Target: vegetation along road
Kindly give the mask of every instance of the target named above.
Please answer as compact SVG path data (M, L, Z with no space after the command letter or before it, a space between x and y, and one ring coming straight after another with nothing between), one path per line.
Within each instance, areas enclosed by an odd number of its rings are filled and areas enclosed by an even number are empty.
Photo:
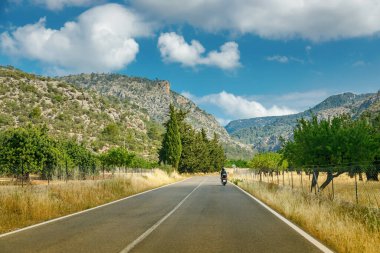
M0 236L0 252L6 252L293 252L320 252L324 248L319 248L278 218L257 202L233 185L222 186L217 176L196 177L142 194L108 205L52 222L14 233Z

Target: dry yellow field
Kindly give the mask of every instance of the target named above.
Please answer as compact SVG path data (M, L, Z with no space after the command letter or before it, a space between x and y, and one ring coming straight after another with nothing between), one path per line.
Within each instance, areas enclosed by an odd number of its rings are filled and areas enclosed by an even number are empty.
M291 177L287 178L286 173L284 178L285 185L282 184L282 174L279 179L281 184L277 185L277 176L274 177L274 181L272 184L272 177L263 177L260 184L259 178L246 173L243 174L231 173L235 183L252 194L301 227L315 237L337 252L367 252L372 253L379 252L380 238L380 212L377 201L379 200L380 186L379 182L358 182L359 200L359 205L356 205L355 188L355 179L342 175L334 180L334 198L332 198L331 184L327 187L323 193L318 194L310 193L310 184L307 175L303 174L302 188L301 185L301 176L293 172L293 190L291 184ZM320 183L325 175L322 174Z
M351 203L366 207L380 208L380 182L372 181L366 181L365 176L363 180L359 180L359 177L356 178L357 186L357 201L356 197L355 177L350 177L346 174L343 174L333 179L333 184L331 183L322 191L318 193L321 196L338 201ZM294 172L285 172L283 176L281 173L278 177L274 172L273 176L262 174L262 182L277 184L277 185L304 192L310 192L311 180L312 175L307 175L304 171L301 175ZM260 181L259 175L249 171L244 171L244 173L232 170L230 170L230 174L237 176L240 178L258 182ZM318 185L321 185L325 180L327 176L326 173L319 173Z
M111 179L100 180L70 181L66 184L61 181L53 181L49 186L38 181L23 187L12 185L6 185L0 186L0 233L2 233L72 213L90 208L143 191L154 188L183 179L184 178L175 173L169 175L160 170L154 170L154 172L143 175L139 174L115 174L115 177Z

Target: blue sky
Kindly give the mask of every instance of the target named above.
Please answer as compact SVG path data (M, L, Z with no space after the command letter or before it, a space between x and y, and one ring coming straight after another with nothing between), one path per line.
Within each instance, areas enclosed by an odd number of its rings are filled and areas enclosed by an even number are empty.
M329 1L299 0L280 1L276 0L212 0L180 1L161 0L98 1L82 0L0 0L0 65L13 65L25 71L46 75L59 75L84 72L111 72L169 80L173 90L194 100L200 107L213 114L224 124L234 119L286 114L301 111L313 106L330 95L349 91L355 93L376 92L380 87L379 69L380 65L380 6L376 1L334 0Z

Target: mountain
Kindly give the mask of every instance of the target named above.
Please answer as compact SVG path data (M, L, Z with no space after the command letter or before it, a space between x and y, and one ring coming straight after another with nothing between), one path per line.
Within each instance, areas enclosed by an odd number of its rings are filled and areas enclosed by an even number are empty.
M277 151L280 147L280 137L287 139L291 137L294 128L297 123L297 119L304 118L310 118L313 114L316 115L320 118L325 118L332 117L343 114L348 114L355 118L359 117L364 111L378 111L380 107L380 92L378 93L373 93L357 95L352 93L346 93L330 96L322 102L310 109L300 113L290 115L266 117L261 117L249 119L245 119L232 121L225 127L227 131L232 137L241 142L248 144L253 144L254 148L259 151Z
M50 133L58 138L72 137L84 142L95 151L109 148L113 145L124 145L130 150L153 160L157 159L157 151L161 144L161 140L164 129L162 123L166 121L169 104L173 103L176 107L188 111L188 122L197 129L204 128L210 137L215 132L219 135L229 158L241 158L251 156L253 151L249 145L242 144L230 137L224 128L220 126L213 116L200 109L190 100L170 90L170 85L167 81L149 80L149 79L112 74L85 74L56 78L44 77L26 73L11 67L0 67L0 130L12 126L19 126L31 123L44 125L48 126Z
M47 125L50 133L58 138L72 137L84 142L95 150L103 149L110 145L125 145L128 149L155 160L160 143L160 134L163 130L159 124L150 120L149 116L146 112L131 104L114 97L99 94L93 91L88 91L62 81L62 80L33 75L23 72L12 67L0 67L0 130L12 126L22 126L30 123Z
M104 95L116 97L122 101L126 101L147 113L152 120L161 124L165 122L168 118L168 109L171 102L177 108L187 111L187 121L197 130L204 128L209 137L213 136L214 132L218 134L221 141L227 153L227 156L231 158L245 158L250 157L253 153L253 148L249 145L243 144L231 138L227 132L217 121L215 117L201 109L189 99L171 90L169 82L164 80L153 80L137 77L133 77L117 74L84 74L64 76L58 79L74 85L85 90L97 92Z

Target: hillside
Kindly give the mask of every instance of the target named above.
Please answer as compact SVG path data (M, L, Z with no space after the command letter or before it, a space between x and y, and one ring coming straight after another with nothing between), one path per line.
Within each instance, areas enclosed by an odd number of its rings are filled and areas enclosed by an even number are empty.
M11 67L0 67L0 128L3 129L10 126L24 125L30 123L47 125L52 135L63 138L72 137L84 142L95 150L104 149L111 145L124 145L130 150L155 160L157 154L157 149L160 145L162 127L150 119L148 114L134 105L113 97L99 94L93 91L87 91L67 83L61 80L32 75L15 69Z
M197 105L187 98L171 90L169 81L160 80L151 80L144 78L132 77L116 74L83 74L61 77L60 80L73 84L80 88L98 92L104 95L116 97L121 100L127 102L140 108L149 115L151 119L161 124L167 120L169 104L173 103L176 108L179 108L188 112L187 121L197 130L204 128L209 137L213 136L214 132L218 134L222 142L229 157L248 157L252 155L253 150L249 145L245 145L231 138L227 132L217 121L215 117L199 108Z
M292 131L297 122L297 119L303 118L308 118L313 114L317 115L320 118L325 118L332 117L343 114L348 114L355 118L360 116L365 111L378 111L380 106L380 93L374 93L357 95L352 93L345 93L337 95L331 96L326 99L314 107L301 113L283 116L261 117L249 119L236 120L229 123L225 128L232 137L242 142L249 144L253 144L254 148L260 151L271 151L278 150L281 144L279 140L281 136L287 139L291 137Z

